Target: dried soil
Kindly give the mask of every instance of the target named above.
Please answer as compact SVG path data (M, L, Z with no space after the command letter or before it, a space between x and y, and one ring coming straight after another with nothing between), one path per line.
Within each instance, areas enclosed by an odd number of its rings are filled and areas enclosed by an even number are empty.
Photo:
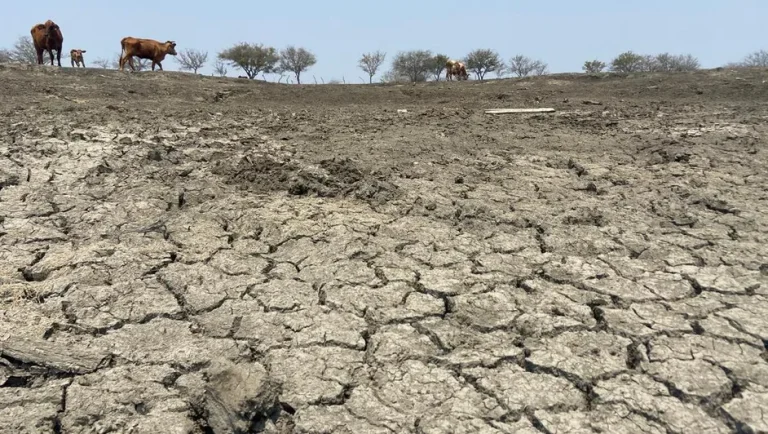
M768 431L768 233L767 72L752 70L595 77L563 74L532 79L402 85L293 86L165 72L122 73L100 69L0 66L0 433L194 433L257 432L280 433L715 433ZM555 107L556 113L485 115L483 108Z

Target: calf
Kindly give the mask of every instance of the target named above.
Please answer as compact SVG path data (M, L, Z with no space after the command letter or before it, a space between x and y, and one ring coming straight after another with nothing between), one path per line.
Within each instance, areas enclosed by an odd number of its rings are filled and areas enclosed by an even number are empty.
M163 43L156 40L130 37L126 37L121 40L121 46L122 50L119 62L119 69L123 71L126 61L134 72L136 70L133 61L133 57L135 56L141 59L148 59L152 61L152 70L154 70L156 64L162 72L163 69L161 63L167 54L177 55L175 48L177 44L173 41L167 41Z
M87 50L73 49L70 51L70 55L72 67L80 66L85 67L85 63L84 61L83 54L87 52L85 51Z
M53 67L53 50L57 50L57 58L58 66L61 67L61 53L63 42L63 37L59 26L49 19L43 24L37 24L32 27L30 31L37 56L37 64L43 65L43 52L47 51Z

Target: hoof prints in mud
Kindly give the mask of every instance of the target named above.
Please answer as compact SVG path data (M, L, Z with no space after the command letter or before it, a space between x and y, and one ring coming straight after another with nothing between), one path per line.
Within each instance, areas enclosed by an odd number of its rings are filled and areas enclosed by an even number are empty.
M315 195L319 197L352 197L366 201L380 203L388 201L395 197L398 191L396 186L387 180L364 174L353 161L347 158L322 160L317 166L302 164L292 160L280 161L268 156L242 157L235 167L226 169L220 167L214 170L215 174L226 176L229 183L238 183L255 192L285 191L294 196Z

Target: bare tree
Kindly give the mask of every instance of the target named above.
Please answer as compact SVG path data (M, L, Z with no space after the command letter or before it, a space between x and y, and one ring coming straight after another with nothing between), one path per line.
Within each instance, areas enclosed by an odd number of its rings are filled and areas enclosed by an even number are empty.
M676 72L693 71L700 68L700 64L697 58L690 54L680 55L675 55L668 53L663 53L656 55L641 55L628 50L616 57L611 63L611 71L626 73L641 72Z
M151 64L149 59L144 59L133 56L128 61L133 63L136 72L138 72L146 70L150 68ZM115 59L112 63L112 69L119 69L119 65L122 54L117 54Z
M10 63L12 60L12 56L10 50L4 49L0 49L0 63Z
M697 58L689 54L685 55L674 55L667 53L663 53L655 56L654 61L655 70L667 72L676 72L693 71L699 69L700 64Z
M104 69L108 69L114 65L114 63L107 59L103 58L99 58L92 61L91 64Z
M372 83L372 78L377 72L385 60L387 54L377 50L376 52L363 54L361 59L359 61L359 67L365 72L369 75L369 83Z
M429 76L433 73L434 63L434 57L430 50L415 50L411 51L398 53L393 60L392 71L394 77L406 77L412 82L421 82L426 81Z
M431 67L432 71L431 72L435 79L435 81L439 81L443 70L445 71L446 65L450 58L444 54L437 54L433 56L431 61L432 65Z
M533 73L538 76L540 76L545 75L548 71L548 64L540 60L535 60L533 63Z
M586 73L591 74L600 73L605 69L607 65L603 62L595 59L596 60L586 61L585 62L582 68Z
M221 59L217 59L214 65L214 73L219 76L222 77L226 76L228 71L227 72L226 66L222 60Z
M473 72L479 80L483 80L486 74L490 72L495 72L503 69L504 65L499 55L496 51L489 49L476 49L468 54L465 59L466 67Z
M10 50L11 60L16 63L33 64L37 64L37 54L31 36L20 36L14 44L13 48ZM43 63L45 64L50 61L47 51L43 51Z
M537 67L541 67L542 62L535 61L527 56L521 55L517 55L510 60L509 65L509 72L519 77L523 77L527 76L536 71Z
M297 84L301 84L300 78L300 74L316 64L317 60L315 55L311 52L301 47L297 48L293 46L289 46L280 51L279 64L278 70L295 73Z
M192 71L195 75L199 69L202 68L207 61L208 57L208 52L194 49L186 49L179 52L175 60L180 64L180 69L188 71Z
M759 51L752 53L745 57L738 65L745 67L768 67L768 52L764 50L759 50Z
M270 73L274 71L279 58L275 48L266 46L259 44L239 43L219 53L218 58L222 60L228 61L233 65L241 69L245 72L249 79L253 79L257 77L259 73Z

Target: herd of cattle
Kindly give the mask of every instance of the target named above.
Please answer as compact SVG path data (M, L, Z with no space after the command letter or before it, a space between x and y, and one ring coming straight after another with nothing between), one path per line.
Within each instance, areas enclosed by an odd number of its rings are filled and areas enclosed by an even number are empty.
M152 71L156 65L162 70L161 63L167 54L174 55L178 54L175 49L176 45L175 41L168 41L164 43L155 40L130 37L126 37L121 40L121 53L119 61L119 69L123 70L126 63L135 71L133 56L143 59L148 59L152 61ZM47 51L52 66L54 64L53 52L55 49L57 64L61 67L61 52L63 44L63 37L60 27L50 19L44 23L33 26L31 30L31 34L37 57L37 64L43 64L43 52ZM85 67L83 55L87 50L73 49L70 52L72 67L80 66Z
M154 72L156 64L162 70L161 63L167 55L177 55L175 42L170 40L163 43L152 39L126 37L121 40L121 54L119 60L119 69L123 70L127 62L134 72L135 68L133 61L133 56L142 59L147 59L152 61L151 67ZM37 57L37 63L43 65L43 52L47 51L52 67L54 64L53 49L57 54L56 59L59 67L61 64L61 52L63 44L63 37L60 27L50 19L43 23L32 26L31 33ZM454 60L448 60L446 64L446 78L450 81L455 76L459 80L468 80L467 68L462 62ZM83 55L87 51L82 49L71 49L70 54L72 67L80 66L85 67Z

